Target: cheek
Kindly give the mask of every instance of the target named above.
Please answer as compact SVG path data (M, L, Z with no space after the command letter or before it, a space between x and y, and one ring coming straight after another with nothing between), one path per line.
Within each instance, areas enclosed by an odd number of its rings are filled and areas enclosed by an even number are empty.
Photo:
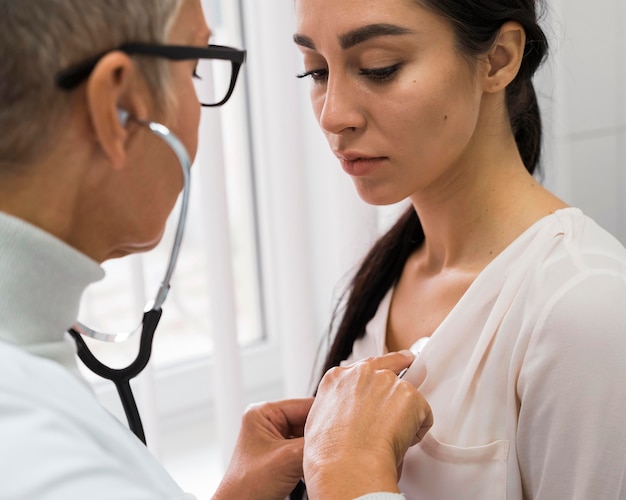
M407 140L407 144L412 143L413 147L425 148L441 152L454 147L460 142L468 140L477 124L480 96L467 81L460 84L458 76L451 75L444 80L434 79L429 82L412 82L412 88L406 88L403 96L387 106L384 112L398 136L412 137L414 141Z
M189 75L185 74L179 76L175 83L177 100L172 119L172 131L181 141L185 147L192 162L197 151L198 137L198 131L200 120L201 110L201 106L196 96L195 88Z
M201 113L201 107L194 97L194 102L191 103L189 112L188 113L188 120L183 124L184 132L183 134L185 138L181 139L187 148L188 153L192 162L193 162L197 151L198 143L198 131Z
M181 130L181 139L187 148L189 156L193 160L197 151L198 137L198 131L201 113L201 106L196 96L194 87L190 80L187 90L184 94L181 103L181 113L179 121Z

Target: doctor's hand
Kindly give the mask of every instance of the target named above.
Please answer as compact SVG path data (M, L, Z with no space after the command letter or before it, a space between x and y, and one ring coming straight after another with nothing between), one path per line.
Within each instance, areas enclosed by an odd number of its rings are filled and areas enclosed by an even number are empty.
M279 401L254 405L248 408L243 417L239 437L228 468L220 486L214 495L213 500L232 499L285 499L302 477L303 431L306 418L314 398L304 398Z
M429 405L413 385L398 378L397 374L412 363L413 355L407 351L365 360L346 367L337 367L328 371L321 381L305 427L305 441L303 469L309 498L353 498L372 492L398 492L398 471L408 447L419 442L432 425L433 419Z

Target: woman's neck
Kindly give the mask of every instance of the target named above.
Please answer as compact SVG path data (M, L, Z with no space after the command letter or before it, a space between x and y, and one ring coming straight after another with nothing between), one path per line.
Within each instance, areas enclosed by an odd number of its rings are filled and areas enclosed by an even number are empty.
M472 167L457 170L456 178L443 181L440 186L431 186L427 192L417 193L411 198L419 217L425 234L425 243L420 251L423 266L435 273L442 269L459 268L478 272L532 224L543 217L567 205L540 185L527 171L515 149L515 154L502 155L489 161L475 162Z

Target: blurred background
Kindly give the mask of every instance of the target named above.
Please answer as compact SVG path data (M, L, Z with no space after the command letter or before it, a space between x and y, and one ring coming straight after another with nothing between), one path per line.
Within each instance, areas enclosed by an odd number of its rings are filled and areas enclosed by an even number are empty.
M402 206L375 208L363 204L330 152L312 114L308 99L309 82L294 78L303 69L300 56L291 39L294 29L293 1L284 0L203 0L206 16L215 34L211 42L245 48L248 54L233 97L223 108L203 110L199 152L192 171L191 205L183 247L154 347L151 366L133 385L144 420L149 448L161 458L182 487L202 500L210 498L230 456L245 406L254 402L309 395L317 376L314 369L318 349L323 347L334 304L363 253L394 218ZM536 80L544 117L545 137L542 181L562 198L580 208L626 244L626 202L623 197L626 167L626 4L620 0L598 0L592 4L583 0L548 0L543 24L551 44L551 55ZM81 320L103 332L133 329L139 322L145 304L154 297L167 261L177 215L175 211L161 246L145 255L126 258L106 264L107 277L89 289L81 307ZM122 345L93 345L103 360L121 368L135 357L137 338ZM87 374L102 402L124 421L114 388L106 382Z

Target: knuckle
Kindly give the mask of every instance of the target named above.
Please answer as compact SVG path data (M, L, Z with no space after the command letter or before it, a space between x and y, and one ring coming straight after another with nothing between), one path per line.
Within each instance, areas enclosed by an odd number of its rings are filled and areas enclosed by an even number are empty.
M264 402L256 402L248 405L245 409L241 418L245 421L257 418L258 414L262 414L264 409L270 407L270 403Z
M337 366L330 368L326 373L325 377L333 378L337 377L340 373L344 371L344 368Z
M410 383L402 380L398 380L397 389L402 397L407 400L407 402L413 405L420 406L421 401L424 401L416 387Z
M318 390L327 388L331 386L335 385L336 381L340 378L340 374L344 372L346 368L340 368L342 367L335 366L326 371L321 380L318 386Z

